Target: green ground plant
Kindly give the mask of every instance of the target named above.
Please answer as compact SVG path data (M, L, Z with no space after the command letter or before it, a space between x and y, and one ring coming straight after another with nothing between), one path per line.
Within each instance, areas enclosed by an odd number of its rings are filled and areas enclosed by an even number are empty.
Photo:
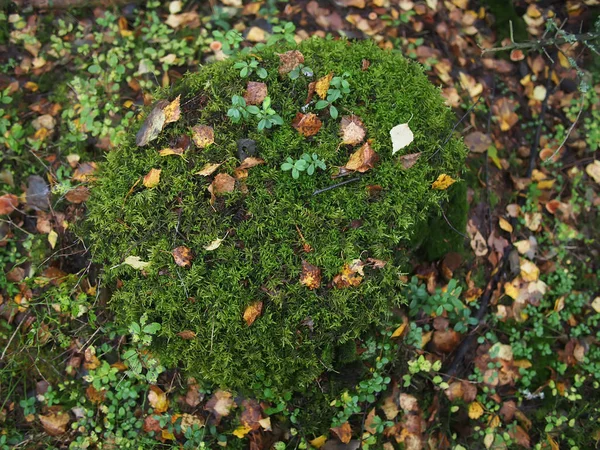
M182 118L148 147L136 148L131 140L107 157L90 201L88 223L95 259L105 265L107 282L123 281L110 302L121 324L137 323L145 312L149 321L162 324L150 346L164 366L182 363L189 373L222 386L249 390L261 370L274 390L299 389L333 366L337 346L356 338L381 321L393 305L401 304L399 270L408 255L395 249L413 236L416 227L426 222L430 210L447 196L445 191L432 189L431 184L441 173L459 175L465 152L461 142L453 138L440 150L455 120L436 89L428 82L419 66L366 42L308 40L298 47L317 79L333 72L340 79L327 90L328 105L334 102L340 114L355 114L362 118L372 147L381 159L377 166L360 177L358 182L316 196L312 193L333 183L324 171L296 180L279 169L289 156L293 159L316 152L333 167L345 164L351 151L339 148L339 124L330 108L320 113L323 126L314 138L307 139L290 125L297 112L304 106L309 79L278 76L279 56L286 48L265 47L258 54L266 71L270 105L266 105L282 118L281 126L260 130L245 121L235 124L227 117L231 93L242 97L246 82L235 68L236 59L214 64L186 78L171 92L163 91L161 97L181 95L181 105L202 97L206 105L200 110L182 110ZM211 180L193 174L207 163L224 163L218 171L226 173L236 168L237 140L251 138L265 164L250 169L248 178L237 184L239 188L210 204L208 190ZM215 145L186 153L186 160L160 157L157 151L198 123L214 127ZM411 118L416 147L425 156L408 171L391 155L390 128ZM352 259L369 257L387 261L383 269L367 269L361 285L345 289L332 286L332 280ZM299 282L303 259L322 269L323 283L312 291ZM155 189L130 189L152 168L162 168L161 182ZM190 268L177 267L170 252L182 244L196 254ZM250 327L241 319L247 306L262 301L263 313ZM150 264L141 272L121 263L130 255ZM228 236L217 249L204 250L217 237ZM368 185L380 185L381 193L373 198L368 191ZM179 332L193 331L194 339L181 339ZM370 60L369 70L362 70L362 59ZM303 243L308 243L313 252L304 253ZM357 219L363 223L358 227L348 226ZM436 160L425 162L436 151Z

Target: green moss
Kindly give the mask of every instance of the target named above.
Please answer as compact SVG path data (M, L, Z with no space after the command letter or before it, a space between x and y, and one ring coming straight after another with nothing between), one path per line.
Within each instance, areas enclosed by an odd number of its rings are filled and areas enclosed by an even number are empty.
M367 42L308 40L298 47L317 79L329 73L349 73L351 92L335 103L341 113L361 116L380 162L356 182L314 196L312 191L335 184L328 171L294 179L279 167L289 155L296 160L303 152L317 153L331 168L344 165L354 149L340 145L339 122L322 113L323 126L314 138L304 138L290 124L305 103L309 80L302 77L294 81L278 74L280 48L265 48L256 55L269 73L266 81L274 110L284 118L284 125L265 132L256 132L256 123L232 124L226 116L233 95L243 93L247 80L241 79L231 60L211 65L185 77L175 90L160 94L171 99L181 93L182 119L166 128L157 140L142 149L134 145L134 129L128 145L109 153L89 202L89 226L95 260L106 265L105 281L122 280L122 286L114 292L111 304L120 322L131 323L145 313L163 326L153 348L165 365L180 364L191 374L227 388L249 389L258 371L264 371L272 387L298 390L312 381L335 361L335 347L354 340L379 321L399 302L399 266L407 259L404 251L398 250L428 218L429 211L447 197L447 192L431 190L431 184L442 172L456 176L462 167L465 153L463 143L453 138L438 152L455 119L444 103L438 89L429 83L420 66ZM236 159L237 139L252 138L266 164L249 169L245 195L239 182L236 191L218 198L212 207L207 188L212 179L193 175L207 163L223 163L218 172L231 174L240 161ZM158 150L195 124L211 125L215 132L215 144L204 150L189 150L184 158L159 156ZM364 281L357 287L336 290L330 283L346 262L371 257L388 262L381 270L365 269ZM399 154L420 151L424 154L411 170L404 170L396 157L391 156L390 128L409 120L416 140ZM310 290L299 282L303 259L321 268L323 280L319 289ZM181 244L191 248L197 254L190 269L176 267L170 251ZM131 187L152 168L162 168L160 185L153 189ZM264 304L262 315L249 328L242 318L246 306L259 300ZM151 263L144 273L120 263L131 254ZM314 251L304 254L297 226ZM203 250L209 242L227 236L215 251ZM186 341L177 335L183 330L194 330L197 338ZM373 198L368 193L368 185L381 185L381 193ZM362 71L362 59L371 61L368 70ZM438 150L436 158L427 159Z

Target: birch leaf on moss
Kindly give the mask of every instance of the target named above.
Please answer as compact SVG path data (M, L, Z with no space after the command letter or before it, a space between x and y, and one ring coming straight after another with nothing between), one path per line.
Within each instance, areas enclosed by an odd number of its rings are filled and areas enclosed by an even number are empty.
M436 180L437 181L434 181L432 185L432 189L439 190L446 190L450 186L456 182L457 181L450 176L446 174L440 174Z
M332 79L334 74L332 72L316 81L315 90L321 99L325 99L327 97L327 93Z
M156 103L152 110L145 119L136 136L136 146L144 146L157 138L165 126L167 124L179 120L181 114L180 107L180 95L174 100L171 103L166 100L161 100Z
M142 259L138 256L129 256L124 260L123 264L129 265L131 267L137 270L141 270L149 266L151 262L147 262L140 260Z
M153 188L155 187L159 184L160 180L161 169L155 169L153 168L144 176L143 181L143 185L147 188Z
M390 134L392 142L392 154L393 156L396 152L412 143L414 139L413 133L407 122L403 124L400 124L394 127L390 130Z
M200 148L205 148L214 143L214 131L211 126L203 125L197 125L192 128L192 138L195 144Z
M205 250L210 251L216 250L216 249L220 247L220 246L223 241L223 239L218 238L216 239L204 247Z
M343 116L341 120L340 127L340 132L342 139L343 144L352 145L356 145L361 143L365 137L366 131L363 124L359 116L354 115L348 116Z

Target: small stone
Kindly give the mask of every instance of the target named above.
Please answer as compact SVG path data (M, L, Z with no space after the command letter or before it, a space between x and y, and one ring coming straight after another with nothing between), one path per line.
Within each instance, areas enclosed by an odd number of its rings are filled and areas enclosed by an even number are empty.
M251 156L255 156L257 154L256 143L254 140L245 138L243 139L239 139L237 142L238 149L237 152L238 159L242 162L247 158Z

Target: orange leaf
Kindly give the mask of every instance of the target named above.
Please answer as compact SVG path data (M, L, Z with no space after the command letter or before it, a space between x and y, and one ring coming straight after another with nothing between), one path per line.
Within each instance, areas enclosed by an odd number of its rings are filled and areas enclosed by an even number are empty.
M300 282L311 290L316 289L320 286L321 278L321 270L319 267L312 265L303 259L302 264L302 272L300 278Z
M196 337L196 333L190 330L185 330L178 333L177 332L178 336L185 340L190 340Z
M243 160L241 164L237 169L246 169L254 167L258 165L264 164L265 162L263 159L254 157L248 157Z
M380 159L376 152L374 152L370 145L370 142L367 141L362 145L360 149L355 152L351 155L349 160L344 167L344 168L348 170L357 171L363 173L374 167L374 164Z
M336 288L340 289L345 288L352 286L357 287L362 281L363 277L358 274L359 270L356 270L354 263L352 266L345 264L342 270L342 272L334 277L333 282Z
M349 443L352 435L352 430L348 422L344 422L341 426L332 428L330 430L339 438L342 443L347 444Z
M303 136L308 137L312 136L318 133L322 125L321 121L316 114L312 113L305 114L298 112L295 117L291 125L300 132Z
M18 205L19 201L17 196L13 194L5 194L0 197L0 214L10 214L14 210L15 210Z
M262 301L258 301L249 305L245 310L243 316L244 321L246 322L248 326L251 326L255 321L262 313L263 303Z

